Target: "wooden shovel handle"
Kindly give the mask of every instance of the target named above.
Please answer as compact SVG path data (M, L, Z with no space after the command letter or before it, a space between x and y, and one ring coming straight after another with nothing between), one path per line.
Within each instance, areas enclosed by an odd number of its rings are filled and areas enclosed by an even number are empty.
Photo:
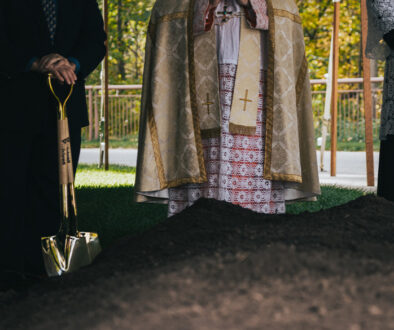
M58 145L59 167L59 180L60 184L70 184L74 183L74 177L72 159L70 138L69 129L68 118L58 120Z

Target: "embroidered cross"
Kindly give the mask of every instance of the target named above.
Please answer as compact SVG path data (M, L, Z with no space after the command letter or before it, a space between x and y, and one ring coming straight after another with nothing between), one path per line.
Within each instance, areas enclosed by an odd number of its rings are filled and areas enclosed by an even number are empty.
M210 101L209 93L207 93L207 99L206 103L203 103L204 106L208 106L207 107L208 114L210 114L210 106L214 104L214 103Z
M247 109L247 103L250 102L252 103L253 101L249 99L248 98L248 89L246 89L245 96L246 97L242 99L242 98L239 100L244 101L244 107L243 111L246 111Z
M225 23L229 20L229 17L226 15L230 15L230 16L234 13L231 11L226 10L228 9L228 5L226 4L225 3L223 11L219 12L218 13L218 14L223 15L222 22Z

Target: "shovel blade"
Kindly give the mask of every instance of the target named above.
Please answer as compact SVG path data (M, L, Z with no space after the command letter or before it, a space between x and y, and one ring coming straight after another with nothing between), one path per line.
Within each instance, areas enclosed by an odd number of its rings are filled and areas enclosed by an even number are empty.
M82 267L89 265L91 260L86 241L84 237L81 238L73 236L66 236L63 247L60 245L56 236L42 238L42 251L46 270L49 277L58 276L75 271Z
M87 241L86 242L91 262L93 262L96 257L100 254L102 250L98 234L97 233L87 232L78 232L78 237L83 238Z
M52 277L55 276L60 276L67 273L70 273L79 269L92 263L102 250L98 235L97 233L85 232L78 232L76 236L66 236L63 249L59 244L57 236L45 237L41 239L42 250L45 266L48 276Z

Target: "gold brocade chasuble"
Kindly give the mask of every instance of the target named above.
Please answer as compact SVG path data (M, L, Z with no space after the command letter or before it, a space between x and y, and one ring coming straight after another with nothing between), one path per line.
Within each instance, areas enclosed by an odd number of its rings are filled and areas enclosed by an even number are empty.
M215 35L214 31L195 37L193 28L195 4L207 9L209 0L161 0L157 0L153 8L147 37L141 109L137 171L135 187L137 201L167 203L169 188L192 183L207 183L207 178L202 141L204 137L219 136L220 118L218 65ZM264 128L264 144L265 148L263 178L267 180L278 180L284 183L286 200L310 199L320 193L315 145L312 103L308 65L305 55L304 35L297 6L294 0L267 0L269 20L268 50L267 79L264 106L265 119ZM254 39L260 32L247 28L243 21L237 78L231 115L231 131L254 135L257 116L257 105L260 69L259 50L260 40ZM257 48L249 53L254 59L248 59L250 46Z
M261 31L249 28L245 16L241 14L240 48L237 71L230 118L230 133L234 134L255 135L259 96L260 73L261 63ZM199 59L196 69L197 93L197 101L202 137L218 137L220 134L220 123L221 113L219 93L218 65L216 51L216 34L213 28L211 31L195 38L195 57Z

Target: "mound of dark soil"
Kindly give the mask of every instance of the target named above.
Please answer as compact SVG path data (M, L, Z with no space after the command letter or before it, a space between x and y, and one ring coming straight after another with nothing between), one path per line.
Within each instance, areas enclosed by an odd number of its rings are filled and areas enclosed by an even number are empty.
M259 329L394 329L394 204L372 196L366 196L343 206L313 214L307 213L297 216L273 216L259 215L229 204L212 200L202 200L179 215L168 220L141 236L125 238L104 252L93 265L73 274L40 282L25 292L12 292L0 293L0 329L7 329Z

